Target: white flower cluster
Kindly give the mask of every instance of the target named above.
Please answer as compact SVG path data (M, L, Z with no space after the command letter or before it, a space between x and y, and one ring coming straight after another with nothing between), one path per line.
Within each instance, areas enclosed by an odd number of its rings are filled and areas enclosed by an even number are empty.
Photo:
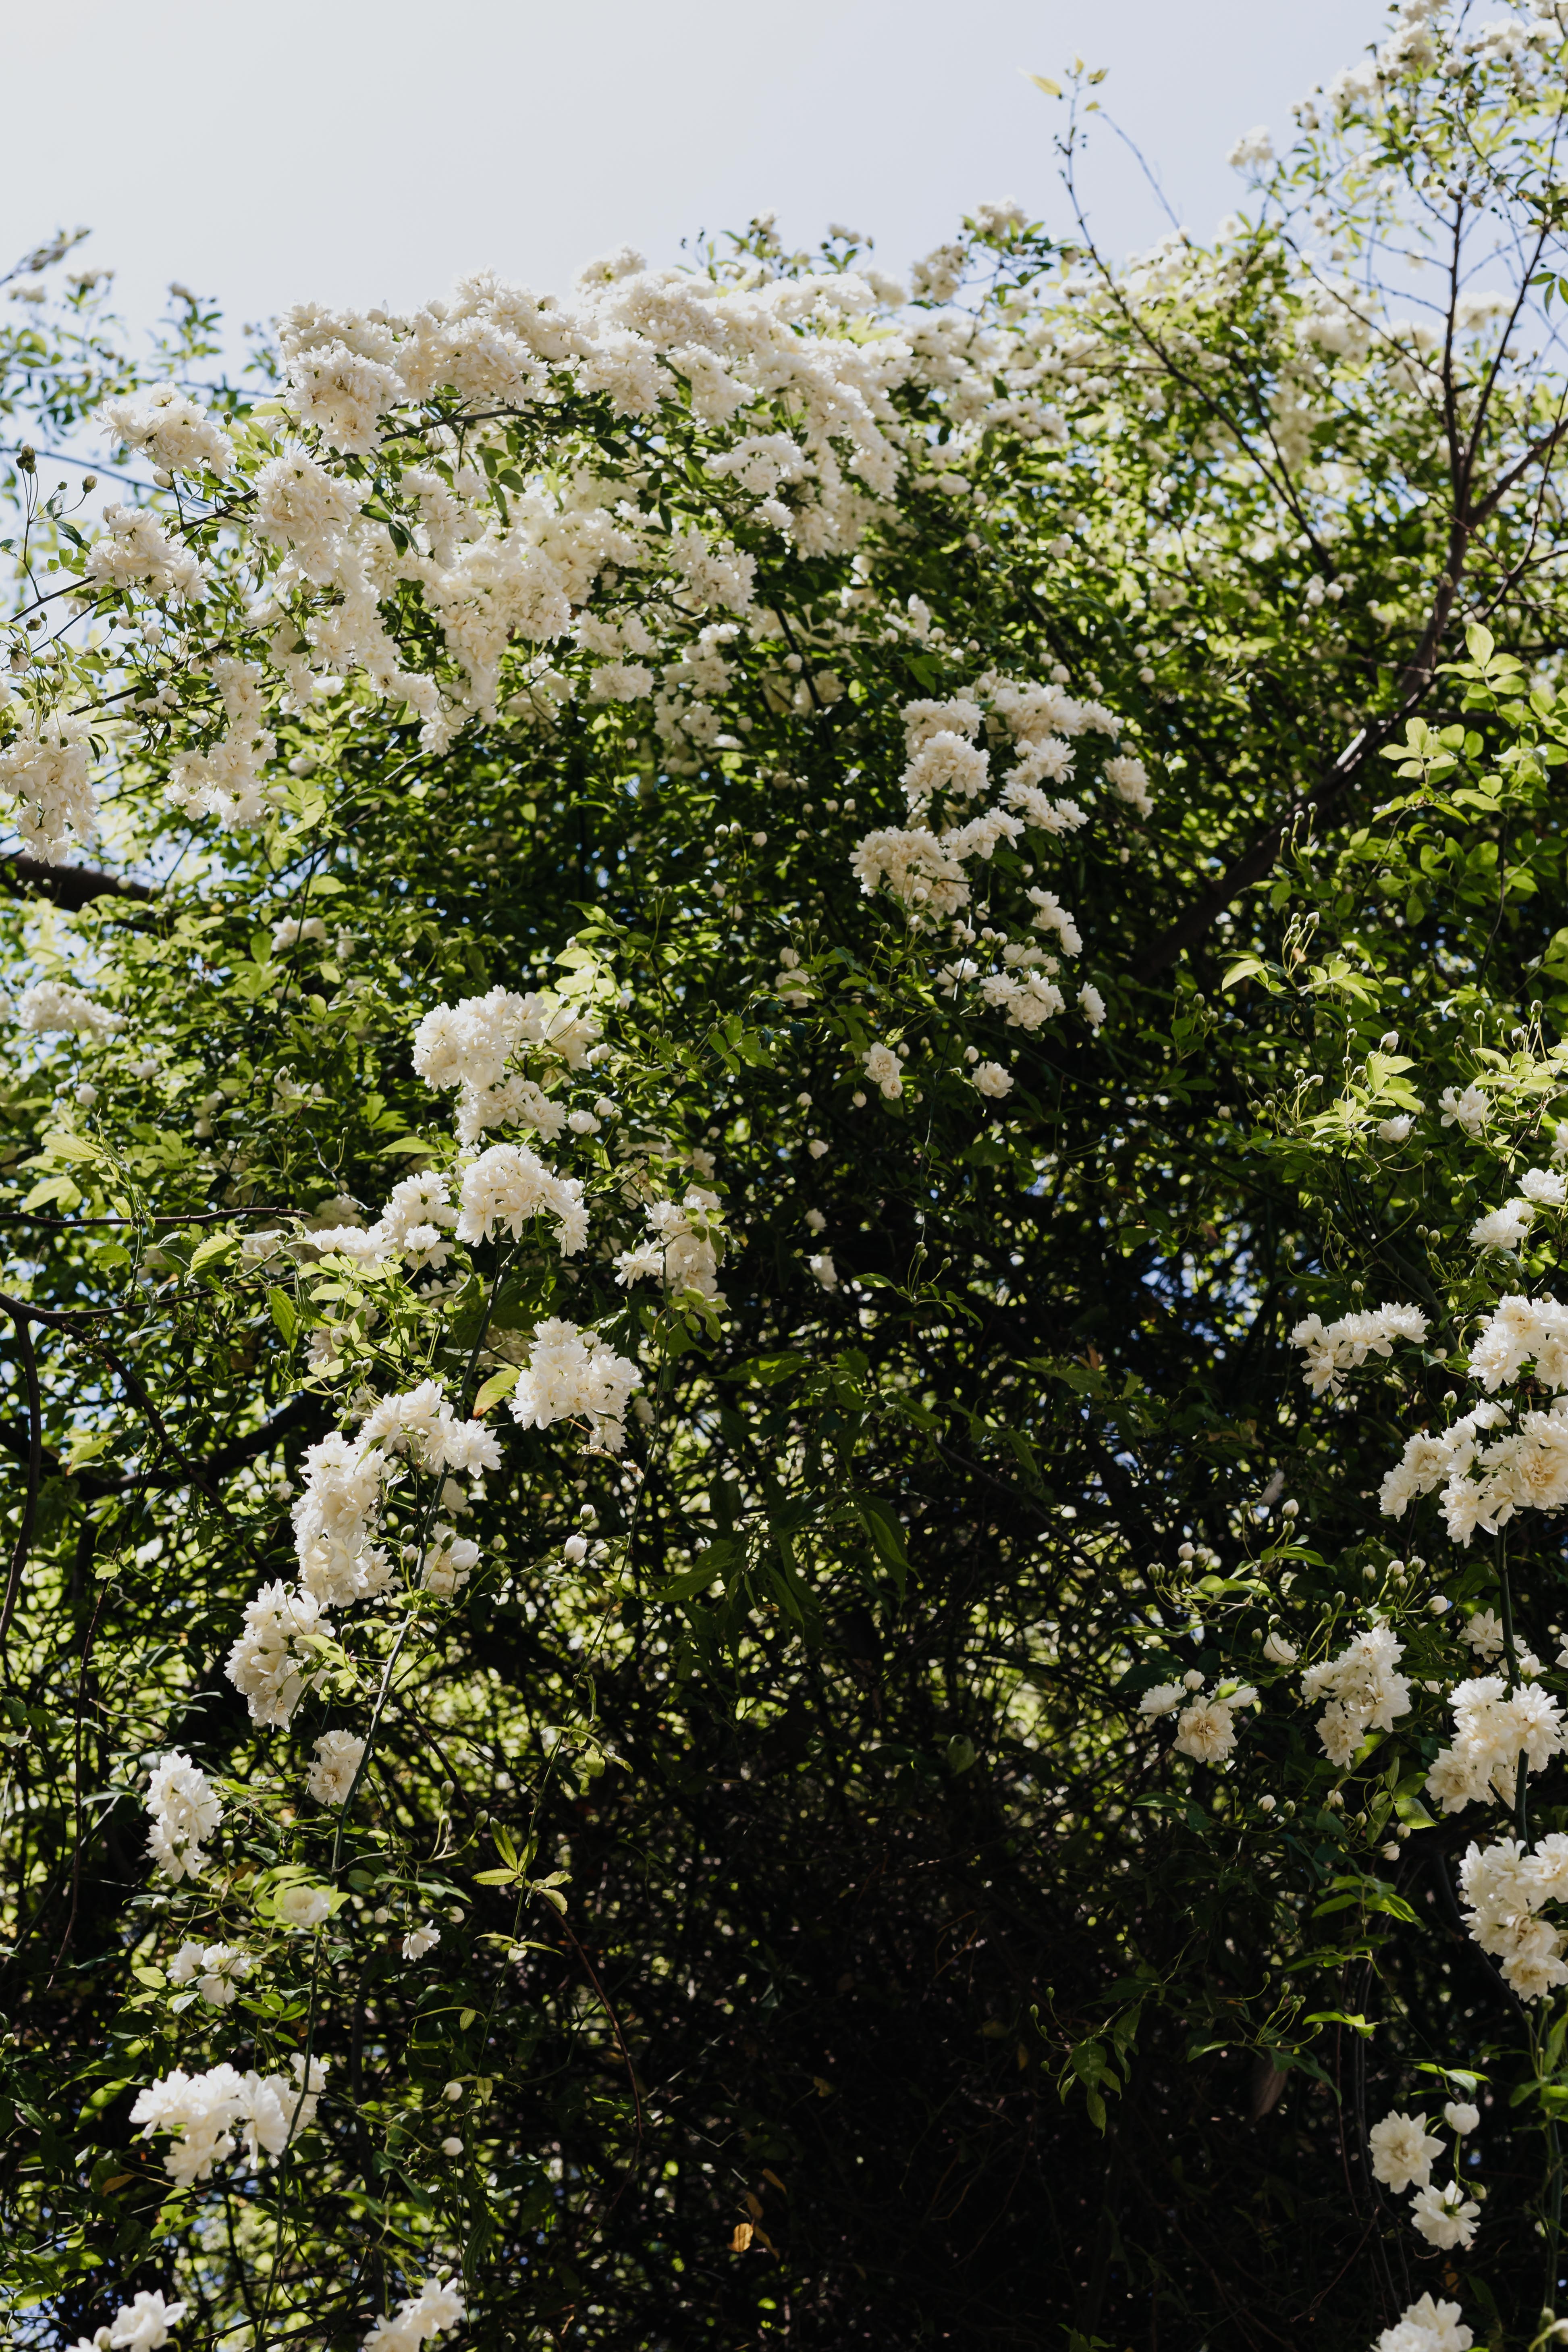
M221 1821L221 1805L205 1773L184 1752L176 1749L163 1754L153 1768L146 1809L151 1822L146 1846L163 1874L175 1882L199 1877L206 1859L202 1848L203 1841L215 1835Z
M1356 1636L1340 1655L1308 1668L1302 1677L1303 1696L1309 1704L1329 1701L1317 1727L1325 1753L1338 1768L1350 1765L1369 1729L1392 1729L1395 1718L1410 1711L1410 1682L1396 1671L1404 1648L1389 1627L1378 1625Z
M227 730L204 751L186 750L171 762L168 799L190 816L213 814L226 831L262 824L286 799L282 783L264 782L263 772L276 755L276 736L265 726L264 670L256 663L220 655L213 659L210 673L224 706Z
M458 1420L440 1381L431 1378L410 1391L384 1398L374 1405L361 1426L362 1443L394 1455L406 1453L420 1469L429 1472L473 1475L500 1468L500 1457L496 1439L479 1422Z
M239 2126L250 2165L258 2166L263 2153L277 2158L293 2137L312 2126L329 2061L312 2057L307 2083L304 2056L297 2053L291 2061L291 2075L240 2073L226 2063L194 2076L178 2068L141 2090L132 2109L131 2121L143 2126L140 2137L149 2140L156 2131L173 2136L164 2156L164 2168L176 2186L187 2186L208 2178L215 2163L233 2156L237 2146L234 2132Z
M535 1328L509 1408L520 1426L543 1429L566 1417L588 1421L594 1444L617 1453L625 1444L625 1414L631 1391L642 1383L638 1366L616 1353L598 1334L563 1318L545 1318Z
M1456 1540L1467 1544L1477 1528L1494 1533L1521 1507L1553 1511L1568 1504L1568 1394L1558 1393L1546 1410L1531 1407L1518 1411L1484 1401L1441 1433L1414 1434L1383 1481L1380 1502L1384 1514L1400 1517L1413 1499L1441 1488L1447 1528ZM1557 1391L1568 1391L1568 1310L1553 1299L1509 1295L1486 1319L1471 1349L1468 1370L1489 1395L1519 1380L1531 1365L1536 1383Z
M885 887L906 907L913 925L957 918L972 898L965 862L992 859L998 844L1035 833L1039 850L1089 823L1080 801L1049 795L1042 787L1072 779L1079 739L1091 732L1117 739L1122 725L1102 704L1072 697L1058 685L1016 684L987 674L967 696L908 704L902 712L908 757L902 781L910 822L906 826L876 828L858 842L850 863L866 896ZM1062 1012L1066 1002L1055 981L1059 957L1027 940L1012 940L1003 950L1000 971L982 976L976 964L942 974L953 984L977 978L986 1006L1005 1013L1009 1024L1034 1030ZM1153 811L1146 770L1137 758L1122 754L1102 761L1102 775L1112 794L1143 818ZM1074 919L1051 890L1029 888L1033 928L1053 937L1062 956L1080 953L1082 941ZM994 804L984 806L992 791L991 751L977 742L983 725L994 746L1014 754ZM1084 1008L1096 1027L1105 1015L1098 992L1086 991Z
M464 2302L456 2284L426 2278L416 2296L401 2299L395 2317L379 2317L364 2338L363 2352L416 2352L428 2339L460 2324L465 2315Z
M1546 1905L1568 1900L1568 1834L1547 1834L1531 1851L1517 1839L1505 1838L1482 1850L1472 1843L1460 1864L1459 1877L1468 1907L1466 1916L1469 1932L1480 1948L1499 1959L1504 1978L1523 2001L1542 2000L1568 1979L1564 1934L1540 1916Z
M1568 1731L1559 1702L1541 1687L1523 1684L1510 1691L1500 1676L1486 1676L1458 1683L1449 1696L1457 1726L1452 1744L1437 1752L1426 1782L1427 1793L1448 1813L1493 1798L1511 1806L1515 1796L1515 1777L1520 1755L1524 1754L1528 1772L1539 1771L1568 1744Z
M301 1463L302 1490L291 1512L303 1592L326 1608L370 1596L384 1588L392 1571L387 1553L372 1540L380 1507L386 1457L372 1444L360 1444L334 1432L307 1450Z
M1259 1694L1251 1685L1217 1685L1213 1694L1204 1694L1204 1675L1192 1669L1182 1682L1152 1686L1140 1699L1140 1714L1159 1718L1178 1709L1174 1749L1203 1764L1225 1762L1236 1747L1235 1710L1256 1704Z
M1413 1499L1440 1489L1447 1529L1455 1541L1467 1545L1477 1528L1494 1534L1521 1508L1555 1510L1568 1504L1568 1396L1559 1396L1546 1411L1527 1408L1513 1417L1502 1404L1481 1402L1438 1434L1416 1433L1407 1440L1401 1460L1386 1473L1379 1494L1384 1514L1400 1517Z
M1305 1375L1314 1396L1342 1391L1345 1370L1363 1365L1369 1354L1389 1358L1394 1339L1403 1339L1418 1345L1425 1341L1429 1327L1427 1316L1410 1305L1387 1305L1350 1313L1326 1327L1316 1313L1304 1318L1290 1331L1290 1343L1302 1349L1306 1358Z
M520 1241L525 1224L541 1213L553 1218L556 1244L563 1255L577 1255L587 1241L587 1214L581 1180L560 1177L524 1145L502 1143L489 1146L464 1169L460 1187L460 1213L456 1231L458 1240L466 1244L490 1241L499 1230Z
M693 1289L709 1299L723 1303L716 1286L719 1254L725 1242L721 1202L714 1192L693 1185L679 1202L663 1198L647 1203L644 1213L650 1237L634 1248L619 1253L615 1261L617 1281L623 1287L646 1278L662 1281L668 1290Z
M372 1270L396 1263L406 1263L414 1271L444 1266L452 1253L444 1234L458 1224L458 1216L448 1202L448 1179L434 1171L407 1176L395 1185L376 1221L367 1229L346 1225L317 1229L310 1237L319 1252L334 1252L352 1257Z
M310 1593L278 1580L265 1586L247 1608L242 1630L231 1649L226 1666L226 1675L247 1699L252 1721L266 1726L288 1727L308 1676L319 1661L316 1642L335 1639L335 1631L319 1601Z
M153 596L196 600L201 594L207 577L204 563L169 538L151 509L110 503L103 510L104 533L92 543L87 558L87 575L93 583L118 589L139 586Z
M37 1034L63 1033L105 1037L125 1025L124 1018L109 1011L80 991L63 983L47 981L32 983L16 1002L16 1013L19 1027Z
M98 805L91 782L90 751L85 728L68 718L39 718L30 711L24 714L19 732L0 751L0 794L27 851L47 863L62 863L74 843L89 845L96 838Z
M484 995L435 1007L422 1018L416 1032L413 1053L415 1069L434 1089L458 1090L457 1132L459 1142L471 1145L487 1129L501 1127L528 1127L552 1141L566 1125L566 1112L546 1095L534 1076L510 1072L515 1059L531 1060L542 1069L557 1064L574 1071L584 1066L598 1037L599 1026L590 1012L575 1011L545 992L519 994L496 986Z
M1428 2132L1425 2114L1412 2116L1396 2110L1384 2116L1369 2133L1373 2176L1397 2196L1415 2187L1410 2216L1414 2228L1439 2251L1471 2245L1479 2216L1479 2203L1466 2197L1457 2177L1444 2189L1431 2183L1432 2162L1443 2153L1443 2142ZM1450 2103L1444 2113L1458 2137L1477 2127L1479 2118L1475 2107ZM1399 2341L1399 2331L1389 2331L1400 2352L1415 2352L1415 2348ZM1439 2321L1427 2324L1441 2342ZM1456 2306L1442 2306L1448 2311L1458 2317ZM1468 2342L1468 2330L1457 2330Z
M1515 1255L1528 1236L1541 1208L1562 1209L1568 1191L1563 1175L1548 1169L1530 1169L1521 1178L1521 1191L1498 1210L1480 1216L1470 1228L1469 1239L1479 1249Z
M420 1573L420 1590L436 1593L439 1597L450 1597L467 1583L480 1557L479 1545L468 1538L460 1538L449 1525L437 1520L431 1528Z
M286 1728L322 1644L337 1638L326 1611L368 1598L386 1588L394 1564L377 1537L384 1489L396 1477L395 1458L406 1453L419 1469L448 1480L453 1473L475 1476L500 1466L501 1457L495 1435L478 1422L458 1420L439 1381L429 1379L410 1391L383 1398L370 1408L356 1440L334 1432L307 1450L301 1463L302 1489L291 1511L300 1575L299 1585L268 1584L247 1609L244 1627L228 1657L226 1674L247 1698L253 1721ZM432 1528L422 1572L422 1588L445 1595L459 1588L479 1560L479 1549L439 1521ZM339 1776L319 1755L310 1793L327 1789Z
M1544 1386L1560 1391L1568 1389L1568 1309L1552 1298L1533 1299L1511 1294L1504 1297L1488 1318L1471 1349L1468 1370L1489 1395L1518 1380L1527 1364L1533 1364L1535 1378Z
M121 2306L112 2321L100 2327L92 2336L79 2338L68 2352L158 2352L170 2341L170 2330L186 2315L187 2306L181 2301L169 2302L160 2290L138 2292L130 2304Z
M251 1959L238 1948L219 1942L204 1947L198 1940L186 1940L168 1966L169 1982L180 1986L193 1985L204 2002L212 2007L224 2007L233 2003L238 1984L251 1974Z
M694 416L721 442L708 459L726 514L737 504L808 555L855 544L870 501L896 487L903 433L889 396L916 362L900 336L862 331L883 295L852 272L739 284L647 267L626 253L586 270L566 303L474 276L449 299L405 316L298 307L282 322L288 404L308 442L248 463L244 530L269 591L250 605L244 625L296 709L308 703L312 676L355 673L421 717L426 748L443 749L468 712L496 719L510 652L576 636L600 661L588 684L590 699L644 698L660 683L650 667L625 656L654 649L635 613L600 621L587 610L606 580L648 575L674 632L690 635L710 610L750 610L755 559L729 541L721 517L673 527L644 481L580 436L584 462L550 467L497 497L482 458L509 457L503 420L531 408L647 418L663 404ZM234 479L244 468L231 438L172 384L105 407L104 430L153 460L160 485L195 467ZM110 508L86 560L88 581L121 593L197 596L210 583L151 509ZM689 700L679 661L666 664L654 723L670 747L710 741L719 724L700 696ZM411 670L388 628L388 607L412 590L441 647ZM474 412L465 441L427 413L437 394ZM375 458L382 497L374 511L342 462Z
M148 457L164 474L205 470L220 478L227 476L235 461L235 447L228 436L173 382L147 387L137 396L107 401L100 411L99 423L122 446Z

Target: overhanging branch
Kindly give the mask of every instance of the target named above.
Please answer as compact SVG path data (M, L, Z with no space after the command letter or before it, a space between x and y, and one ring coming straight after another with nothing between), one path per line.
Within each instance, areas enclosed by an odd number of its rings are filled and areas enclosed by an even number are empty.
M17 895L42 896L74 912L99 897L114 896L149 902L158 895L152 887L97 869L73 866L56 866L17 852L0 855L0 890Z

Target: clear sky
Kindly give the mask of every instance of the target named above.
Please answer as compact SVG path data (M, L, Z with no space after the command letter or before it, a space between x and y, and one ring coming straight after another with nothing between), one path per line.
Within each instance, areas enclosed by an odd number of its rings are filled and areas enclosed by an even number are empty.
M146 318L171 277L219 298L237 318L265 318L296 299L412 304L480 265L535 288L562 287L587 257L628 241L658 261L678 259L681 237L775 207L785 237L806 242L835 220L875 235L879 264L893 271L947 235L963 208L985 197L1016 196L1058 228L1068 226L1050 145L1060 111L1021 78L1024 71L1057 73L1076 50L1110 71L1100 96L1158 170L1177 217L1205 235L1237 197L1223 155L1238 132L1260 121L1284 132L1291 99L1359 55L1382 22L1375 0L74 0L66 7L0 0L6 96L0 166L0 245L16 253L60 225L91 225L90 257L119 271L121 308ZM1104 132L1088 176L1098 232L1117 255L1166 225L1127 150Z

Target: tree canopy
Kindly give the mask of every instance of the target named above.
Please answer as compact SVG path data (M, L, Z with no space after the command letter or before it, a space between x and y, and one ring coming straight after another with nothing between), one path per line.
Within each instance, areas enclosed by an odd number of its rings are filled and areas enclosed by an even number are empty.
M1560 1511L1568 1501L1568 878L1558 779L1568 760L1563 21L1405 1L1366 60L1302 103L1289 152L1242 140L1243 199L1209 246L1178 229L1124 265L1014 203L983 205L898 284L861 237L791 252L766 217L668 270L620 250L553 299L477 276L415 314L300 306L226 372L217 312L184 291L145 354L63 237L15 274L0 394L15 421L0 791L14 836L0 916L10 1050L0 1076L4 1501L3 2281L18 2344L85 2347L1536 2347L1555 2339L1568 2022L1568 1650ZM1100 102L1085 75L1040 93L1068 195Z

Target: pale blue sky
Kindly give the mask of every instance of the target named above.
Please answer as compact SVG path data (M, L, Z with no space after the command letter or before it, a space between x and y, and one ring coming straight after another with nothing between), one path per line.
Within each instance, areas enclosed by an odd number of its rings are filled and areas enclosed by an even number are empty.
M540 288L563 286L581 259L625 241L672 260L683 234L739 225L755 209L775 206L786 237L805 241L834 219L875 234L880 265L894 270L946 235L965 205L1011 194L1066 227L1049 141L1060 112L1023 80L1020 69L1057 73L1076 50L1110 71L1100 95L1159 169L1177 215L1203 235L1237 199L1224 151L1254 122L1287 131L1290 100L1358 55L1382 21L1369 0L302 0L73 1L68 8L0 0L7 96L0 179L0 246L17 251L63 222L92 224L91 257L119 268L122 307L144 317L170 277L219 295L236 316L259 318L305 296L361 304L416 302L477 265ZM1117 254L1160 233L1164 220L1126 150L1107 135L1088 178L1103 241Z

